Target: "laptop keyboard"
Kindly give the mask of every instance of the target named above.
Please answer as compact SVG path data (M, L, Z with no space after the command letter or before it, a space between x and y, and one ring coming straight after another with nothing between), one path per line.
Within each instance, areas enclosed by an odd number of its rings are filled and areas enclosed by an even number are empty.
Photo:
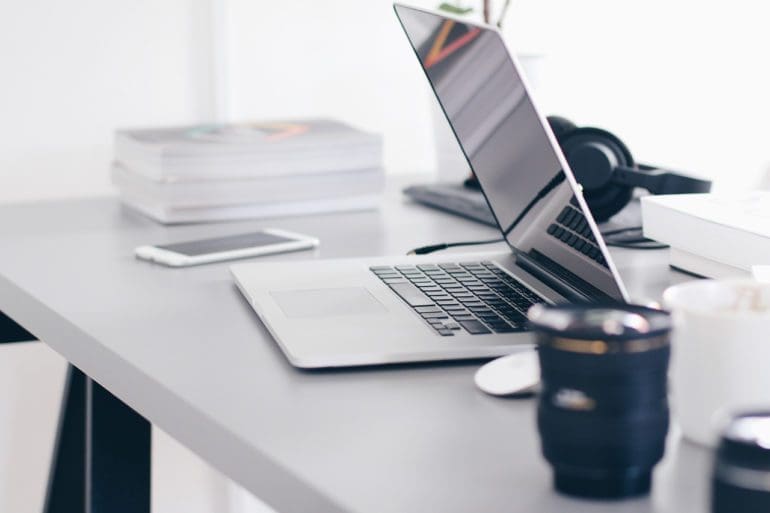
M555 222L550 225L547 230L548 234L556 238L595 261L606 268L607 264L598 246L588 223L578 206L577 201L573 198L569 205L565 206L557 218Z
M473 335L527 331L526 313L530 306L544 301L512 277L490 262L472 262L474 263L383 266L374 266L369 269L399 296L442 336L452 336L456 334L469 333Z

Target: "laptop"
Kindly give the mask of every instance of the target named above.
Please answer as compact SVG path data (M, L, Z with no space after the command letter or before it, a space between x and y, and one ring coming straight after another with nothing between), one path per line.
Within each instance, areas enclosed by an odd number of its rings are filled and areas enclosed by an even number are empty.
M585 302L625 302L628 296L586 203L547 122L535 106L519 66L496 29L432 12L397 4L394 10L475 175L509 250L495 253L473 253L290 262L240 263L230 268L238 286L292 364L303 369L494 357L532 346L534 340L528 329L526 313L534 303Z

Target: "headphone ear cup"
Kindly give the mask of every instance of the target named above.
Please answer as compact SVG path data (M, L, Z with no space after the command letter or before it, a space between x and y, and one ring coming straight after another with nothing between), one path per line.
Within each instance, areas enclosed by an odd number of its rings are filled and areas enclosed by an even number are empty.
M566 118L560 116L552 115L547 117L547 120L557 140L560 141L569 133L578 128L573 122Z
M597 222L604 222L620 211L631 201L634 187L612 183L612 175L618 166L634 167L633 157L624 143L612 133L594 127L582 127L569 132L560 142L562 150L577 180L583 188L583 194Z

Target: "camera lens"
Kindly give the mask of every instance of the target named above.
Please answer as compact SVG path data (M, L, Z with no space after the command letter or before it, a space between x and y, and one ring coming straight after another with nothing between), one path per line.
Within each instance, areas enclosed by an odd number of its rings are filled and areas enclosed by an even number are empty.
M712 513L764 513L770 511L770 412L742 414L731 421L724 432L717 453L714 471L712 493Z
M669 421L667 394L667 372L670 354L669 335L671 327L670 316L665 312L640 306L622 305L607 307L580 305L537 305L530 310L529 317L537 335L542 389L538 404L537 419L544 457L553 467L555 488L565 494L589 497L619 498L647 493L650 487L652 469L663 456Z

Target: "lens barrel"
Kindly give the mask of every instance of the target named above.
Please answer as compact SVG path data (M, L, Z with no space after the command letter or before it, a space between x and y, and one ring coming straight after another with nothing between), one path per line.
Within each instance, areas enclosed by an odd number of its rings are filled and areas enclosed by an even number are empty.
M542 306L532 308L529 316L537 335L541 373L541 389L537 419L544 457L553 466L555 489L566 494L598 498L620 498L647 493L650 489L652 469L664 454L669 421L667 394L667 373L670 354L670 316L662 311L628 305L605 307L578 305Z
M770 411L742 414L733 419L724 432L717 451L713 476L711 513L764 513L770 511Z

